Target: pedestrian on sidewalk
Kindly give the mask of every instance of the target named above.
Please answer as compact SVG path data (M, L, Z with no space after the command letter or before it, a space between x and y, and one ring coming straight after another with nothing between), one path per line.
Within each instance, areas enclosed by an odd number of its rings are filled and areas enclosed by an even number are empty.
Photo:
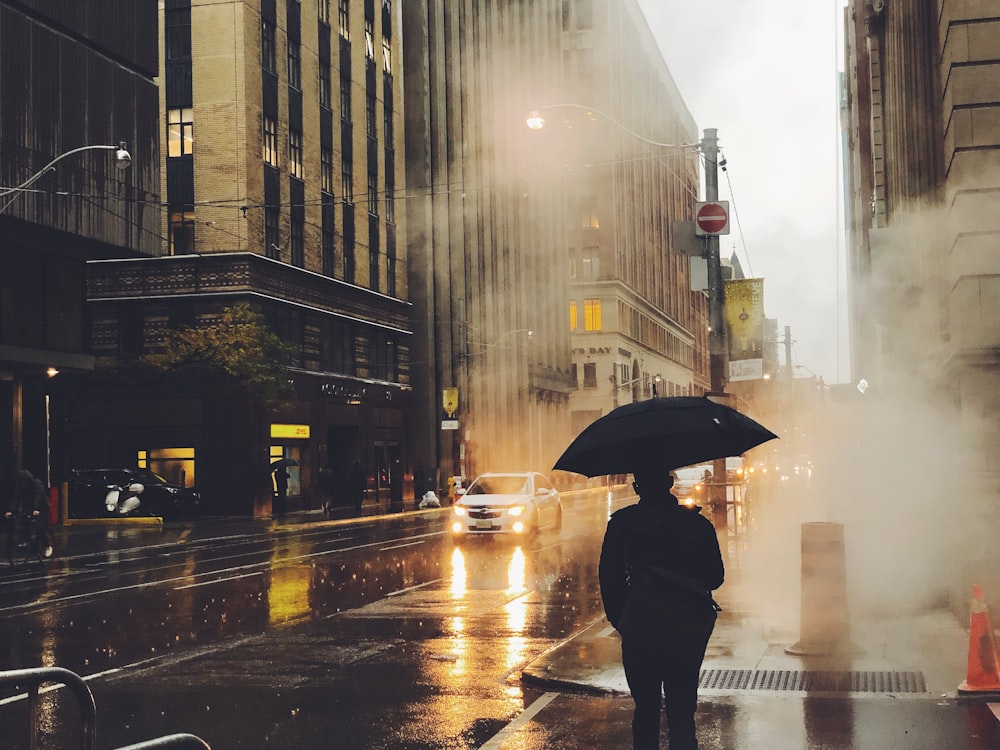
M319 470L319 486L323 496L322 507L324 514L328 514L333 512L335 503L336 475L332 466L328 464Z
M670 491L674 480L669 470L653 465L637 467L632 475L639 502L616 511L608 522L600 557L599 578L603 603L609 621L621 634L623 667L635 706L632 721L633 750L659 750L661 708L665 697L670 750L697 750L696 726L697 691L702 661L719 611L711 595L724 581L724 568L718 540L712 523L695 509L681 505Z

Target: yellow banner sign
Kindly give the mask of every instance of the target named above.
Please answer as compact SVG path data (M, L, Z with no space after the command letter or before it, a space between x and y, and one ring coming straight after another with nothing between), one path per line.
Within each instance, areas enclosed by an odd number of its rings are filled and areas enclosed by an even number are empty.
M763 279L739 279L726 281L725 286L725 315L728 328L729 360L728 380L733 381L751 380L763 378L763 338L764 332Z
M442 390L442 405L444 410L449 417L452 417L458 408L459 400L459 393L457 388L446 388Z

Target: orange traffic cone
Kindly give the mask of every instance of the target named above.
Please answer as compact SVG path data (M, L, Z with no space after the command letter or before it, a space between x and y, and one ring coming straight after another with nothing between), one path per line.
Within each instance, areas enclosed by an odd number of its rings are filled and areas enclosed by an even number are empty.
M984 599L983 589L981 585L975 584L972 591L967 678L958 687L958 695L967 696L974 695L995 697L1000 694L1000 667L990 615Z

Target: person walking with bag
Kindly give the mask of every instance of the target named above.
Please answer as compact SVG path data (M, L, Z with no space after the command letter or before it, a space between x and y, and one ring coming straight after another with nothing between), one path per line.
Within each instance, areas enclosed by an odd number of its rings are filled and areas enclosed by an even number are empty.
M667 469L650 465L633 470L634 486L640 501L613 513L608 523L600 556L599 579L603 603L608 619L621 635L623 668L635 706L632 721L633 750L659 750L661 708L665 697L670 750L697 750L695 717L700 669L719 609L710 594L724 582L724 564L713 524L696 510L683 507L670 492L674 479Z

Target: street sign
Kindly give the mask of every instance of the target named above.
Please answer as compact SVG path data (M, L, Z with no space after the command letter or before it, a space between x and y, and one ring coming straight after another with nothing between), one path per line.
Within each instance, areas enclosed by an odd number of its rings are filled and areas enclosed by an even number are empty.
M729 234L729 201L718 201L716 202L699 202L695 203L696 217L696 224L695 233L699 236L712 236L724 234Z

